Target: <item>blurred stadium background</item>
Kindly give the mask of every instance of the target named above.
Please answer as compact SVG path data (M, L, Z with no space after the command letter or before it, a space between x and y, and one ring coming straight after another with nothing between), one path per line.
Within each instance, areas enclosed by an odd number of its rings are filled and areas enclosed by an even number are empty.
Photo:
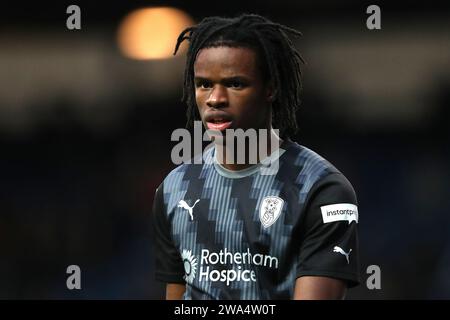
M276 21L300 29L305 35L295 43L308 63L304 70L304 101L299 117L301 129L296 140L328 158L351 180L359 196L361 249L363 285L349 292L349 299L419 299L450 298L450 152L449 148L450 58L450 5L414 1L389 3L352 1L314 1L266 0L246 3L235 0L204 4L199 1L140 1L94 2L10 2L0 12L0 299L157 299L163 297L163 287L153 279L153 260L149 219L155 188L172 168L170 133L185 124L184 106L180 103L184 55L169 57L179 29L208 15L233 15L244 12L260 13ZM66 287L66 267L72 264L80 265L82 272L82 290L69 291ZM366 27L366 7L377 3L381 8L382 30L370 32ZM368 290L365 285L367 265L380 265L382 290ZM75 3L81 7L81 30L68 31L66 7ZM160 6L174 8L166 11L135 11Z

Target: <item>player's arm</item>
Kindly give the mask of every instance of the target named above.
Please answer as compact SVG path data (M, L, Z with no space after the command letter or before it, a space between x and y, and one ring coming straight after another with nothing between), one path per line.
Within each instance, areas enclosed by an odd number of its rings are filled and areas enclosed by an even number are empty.
M327 277L313 276L302 276L296 280L293 299L296 300L340 300L345 298L347 288L347 284L341 280Z
M166 286L166 300L181 300L186 289L184 284L174 283L168 283Z
M166 299L181 299L185 291L184 274L184 269L180 254L172 238L171 229L171 225L167 217L167 213L164 201L163 188L164 188L163 184L156 190L153 208L153 227L155 263L155 269L156 279L165 283L166 283Z
M332 173L318 181L311 189L306 200L299 234L300 248L297 270L297 276L294 286L294 291L292 299L344 299L347 288L359 284L359 269L357 220L357 200L353 188L346 178L340 173Z

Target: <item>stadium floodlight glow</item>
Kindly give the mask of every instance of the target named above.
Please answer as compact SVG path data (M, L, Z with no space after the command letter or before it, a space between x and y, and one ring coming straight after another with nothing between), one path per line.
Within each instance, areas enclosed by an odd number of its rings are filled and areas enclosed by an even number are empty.
M172 57L175 45L174 41L183 30L194 23L192 18L187 14L179 9L168 7L154 7L150 8L143 8L133 11L126 16L121 23L118 30L117 37L118 45L122 53L129 58L140 60L155 59L163 59ZM184 46L181 50L187 50Z

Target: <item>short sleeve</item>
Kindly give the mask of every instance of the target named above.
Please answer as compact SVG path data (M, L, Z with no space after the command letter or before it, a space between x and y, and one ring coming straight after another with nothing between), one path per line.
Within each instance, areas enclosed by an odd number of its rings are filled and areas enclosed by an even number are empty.
M166 211L166 207L164 203L163 192L163 184L161 184L156 191L153 206L152 220L154 240L155 263L156 279L163 282L172 283L184 283L184 269L180 254L172 239L171 232L171 226Z
M317 181L308 194L304 208L301 230L302 237L297 268L297 278L303 276L322 276L340 279L347 282L348 287L352 287L360 283L358 230L358 220L357 201L355 192L349 181L340 173L332 173Z

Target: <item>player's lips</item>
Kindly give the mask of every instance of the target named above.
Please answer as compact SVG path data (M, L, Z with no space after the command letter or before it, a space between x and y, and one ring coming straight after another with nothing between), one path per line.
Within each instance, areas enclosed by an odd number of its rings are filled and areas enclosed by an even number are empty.
M207 122L207 126L209 130L215 130L222 131L227 129L231 127L232 123L231 121L227 122L221 122L219 123Z
M210 130L217 130L222 131L227 129L231 127L233 122L231 117L227 114L222 112L213 112L213 113L206 114L204 118L207 128Z

